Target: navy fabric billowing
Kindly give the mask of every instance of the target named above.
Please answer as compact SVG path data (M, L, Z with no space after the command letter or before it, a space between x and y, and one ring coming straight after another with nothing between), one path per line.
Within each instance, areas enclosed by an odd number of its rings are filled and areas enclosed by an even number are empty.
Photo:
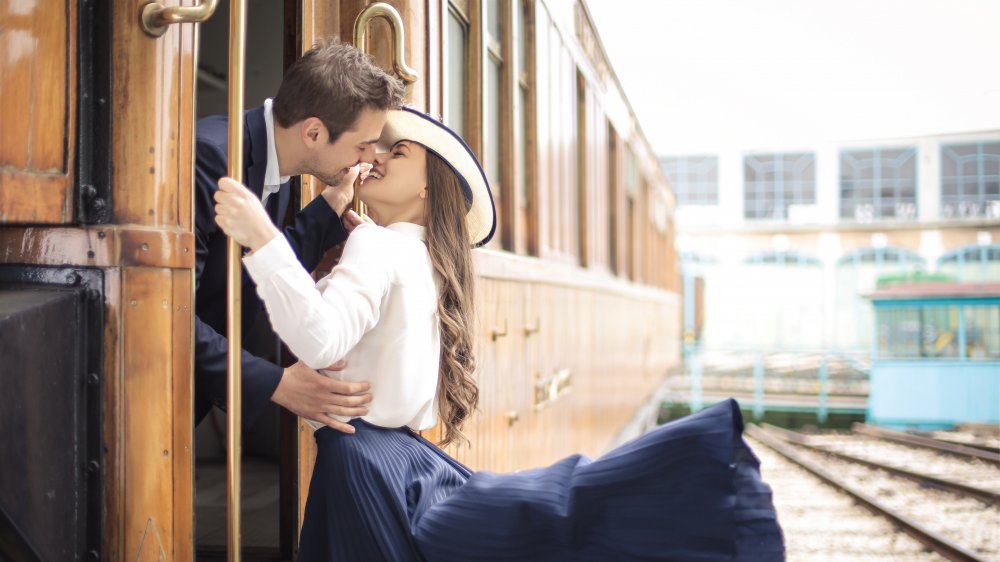
M385 429L355 419L356 434L348 436L324 427L316 432L318 455L309 494L301 538L300 561L505 560L584 561L593 560L737 560L770 561L783 559L783 541L767 485L760 480L759 463L741 437L743 424L737 404L731 400L657 428L596 460L573 455L548 467L508 474L474 473L408 429Z

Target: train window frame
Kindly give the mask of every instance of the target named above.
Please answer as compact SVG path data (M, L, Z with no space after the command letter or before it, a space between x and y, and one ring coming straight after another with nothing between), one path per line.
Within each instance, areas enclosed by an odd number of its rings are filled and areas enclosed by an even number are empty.
M608 203L609 207L608 242L608 258L610 270L616 276L621 275L625 269L621 244L622 239L623 211L623 176L622 172L623 160L620 144L620 135L613 125L609 120L606 124L608 131L608 138L607 147L609 159L608 164Z
M535 50L536 101L539 171L538 183L547 187L538 189L538 257L551 262L575 266L579 265L576 235L577 216L569 210L569 190L574 190L572 199L576 201L577 151L566 138L577 129L576 102L576 82L577 62L574 56L573 38L568 38L546 3L538 3L534 18L536 43Z
M480 50L482 71L479 86L481 93L481 116L482 160L496 204L498 235L485 247L510 251L516 249L514 216L515 210L512 183L515 172L513 168L513 99L514 95L513 74L514 54L512 25L514 17L512 0L480 0L479 7L481 34Z
M475 3L468 0L443 0L444 5L443 14L444 23L442 27L445 43L442 54L443 69L442 98L442 107L446 125L456 129L476 155L481 157L478 128L473 125L478 122L475 108L478 104L478 91L474 86L478 80L476 57L476 41L477 33L474 16ZM464 33L461 65L465 75L461 76L463 98L460 103L461 125L457 124L449 117L455 109L451 95L450 73L452 72L453 40L451 29L452 19L460 25Z
M514 225L509 228L513 237L513 249L514 253L539 256L537 157L538 146L536 132L538 114L536 88L536 33L534 0L512 0L512 24L508 27L513 35L511 60L513 64L512 78L513 124L511 131L512 153L512 197L510 217Z

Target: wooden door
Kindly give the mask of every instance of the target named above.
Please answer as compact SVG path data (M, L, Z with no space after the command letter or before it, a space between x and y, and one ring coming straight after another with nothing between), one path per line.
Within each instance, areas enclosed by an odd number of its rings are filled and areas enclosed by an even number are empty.
M116 3L112 12L111 100L112 222L105 235L116 235L122 252L119 259L107 265L113 283L106 343L105 429L108 452L105 470L107 519L105 560L193 560L193 283L194 250L193 229L193 138L197 24L170 25L161 37L152 37L142 30L139 15L146 0L128 0Z

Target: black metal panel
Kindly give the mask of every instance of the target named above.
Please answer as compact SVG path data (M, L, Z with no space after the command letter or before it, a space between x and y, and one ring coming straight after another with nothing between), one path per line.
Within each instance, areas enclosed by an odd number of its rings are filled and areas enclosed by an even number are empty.
M32 549L40 560L100 560L101 528L101 402L103 319L103 274L100 270L1 265L0 276L0 435L0 558L20 559Z
M78 22L78 78L76 184L76 221L89 224L105 224L111 221L111 60L111 25L110 0L80 0Z

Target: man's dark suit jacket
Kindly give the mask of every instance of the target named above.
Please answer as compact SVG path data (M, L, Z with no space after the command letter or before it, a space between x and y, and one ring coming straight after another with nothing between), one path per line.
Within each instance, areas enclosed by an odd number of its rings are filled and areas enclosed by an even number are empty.
M227 341L226 336L226 274L227 238L214 221L214 196L219 178L228 175L228 120L226 116L213 116L198 120L196 138L195 209L196 267L195 418L196 425L214 405L226 406ZM284 234L306 270L315 270L325 250L347 239L347 234L339 218L322 197L318 197L296 214L292 223L284 229ZM248 428L267 403L279 383L283 368L244 351L242 360L243 424ZM262 192L267 162L267 138L263 107L246 111L244 120L243 183L259 196ZM242 290L242 325L245 333L260 314L266 314L252 282L244 270ZM268 208L273 210L272 198L277 198L278 208L272 217L285 217L291 199L292 183L298 180L290 180L268 199Z

